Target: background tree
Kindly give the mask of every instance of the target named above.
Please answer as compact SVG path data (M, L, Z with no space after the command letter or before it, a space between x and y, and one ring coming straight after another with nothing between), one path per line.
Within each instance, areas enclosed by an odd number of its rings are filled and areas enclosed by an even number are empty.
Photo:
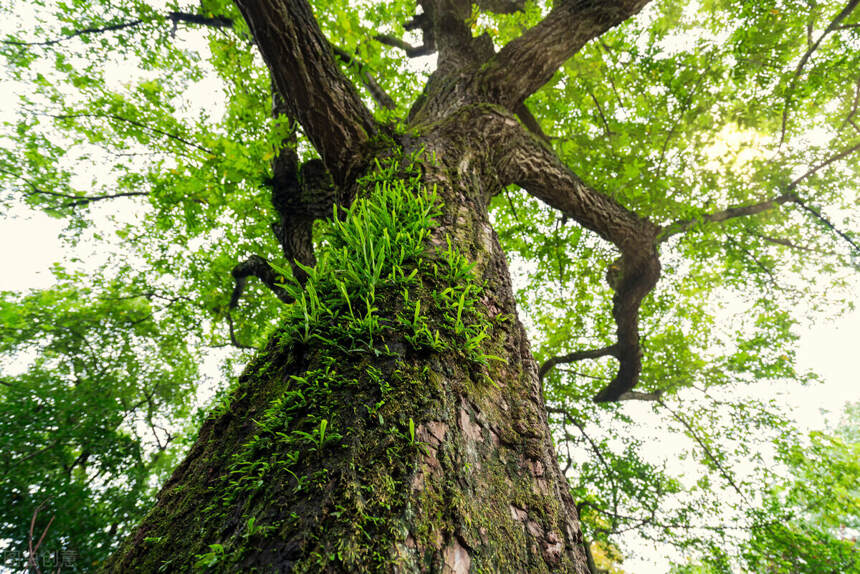
M140 515L140 495L173 459L174 437L187 415L201 352L214 346L262 347L272 329L296 318L280 303L299 295L268 262L309 263L312 220L330 214L330 200L349 205L355 178L381 148L392 154L391 140L373 140L374 154L355 151L372 132L385 133L408 149L451 110L434 101L454 72L478 63L492 108L459 124L492 126L493 113L506 119L480 140L512 158L487 187L499 239L518 272L518 302L533 332L551 424L587 537L608 547L625 531L685 548L725 547L729 506L741 517L752 507L772 517L784 499L759 500L769 469L755 454L772 439L791 445L791 426L769 399L751 398L744 385L812 380L793 365L799 303L830 312L851 300L847 285L857 252L852 192L857 178L857 2L817 4L716 2L685 8L664 1L627 20L638 7L625 6L592 28L569 23L581 5L528 3L357 5L314 3L315 20L332 44L317 42L295 61L323 65L314 74L274 63L272 79L251 44L254 37L268 60L263 19L249 29L231 3L158 5L115 3L5 8L12 29L3 42L7 86L21 97L16 117L7 117L0 167L8 207L21 202L68 220L70 243L119 237L119 246L98 273L83 275L69 261L54 289L24 296L6 294L3 352L7 357L40 357L18 375L4 377L3 402L7 414L4 495L15 501L2 516L3 539L26 541L31 514L40 507L40 527L53 515L55 542L93 560ZM690 459L702 464L693 485L647 454L647 433L677 432L691 438ZM227 537L197 543L198 567L223 565ZM618 399L644 400L665 423L659 430L636 425L640 406ZM744 523L756 545L780 546L763 519ZM457 270L457 251L473 261L482 248L457 240L445 269ZM404 59L436 53L438 58L431 80ZM244 517L233 533L265 538L267 525ZM181 97L199 86L222 86L210 103ZM83 497L106 501L88 516L72 511ZM423 421L400 413L395 419L407 444L410 426ZM133 216L109 220L117 202L133 202ZM493 311L475 301L475 327ZM330 122L330 109L340 109L349 121ZM320 451L325 446L321 420L314 420ZM736 312L732 320L714 318L726 305ZM296 279L307 282L310 271L293 264ZM285 98L271 106L272 80ZM319 154L333 182L310 160ZM295 7L310 29L310 12L299 3ZM537 51L523 50L534 37L544 42ZM663 277L654 287L658 249ZM328 242L343 240L336 227Z

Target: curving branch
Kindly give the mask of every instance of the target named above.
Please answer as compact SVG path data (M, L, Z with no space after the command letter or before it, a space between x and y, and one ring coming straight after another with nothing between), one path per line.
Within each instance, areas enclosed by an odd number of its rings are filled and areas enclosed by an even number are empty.
M615 378L593 398L597 402L614 402L636 386L641 369L641 353L638 320L639 309L643 299L654 287L660 275L660 264L656 249L656 240L659 227L631 212L610 198L589 187L566 167L552 151L536 143L522 156L512 158L516 163L513 180L527 191L612 243L621 250L621 256L614 264L607 276L614 293L612 314L616 324L617 342L609 348L583 352L570 358L592 358L609 354L618 360L619 367Z
M568 364L588 359L594 359L606 356L616 356L617 345L611 345L611 346L595 349L573 352L565 355L555 356L548 359L540 366L538 375L542 380L548 372L554 367L560 364Z
M639 12L649 0L615 0L603 2L595 2L591 0L566 0L556 4L551 12L539 23L503 47L487 64L474 80L479 92L483 93L489 101L512 109L549 81L562 64L576 53L589 41Z
M275 86L284 100L288 115L299 122L338 185L349 183L363 166L365 148L377 130L373 117L362 102L355 88L338 67L328 41L321 31L307 0L237 0L237 5L248 24L257 45L270 70Z
M374 39L383 44L402 50L408 57L413 58L424 56L434 53L436 50L435 42L426 42L420 46L414 46L399 38L386 34L376 34Z
M614 293L612 313L616 324L617 343L605 349L579 352L587 359L610 354L620 362L617 374L609 384L594 397L595 402L616 401L637 384L641 368L641 353L638 320L639 310L642 300L654 287L660 275L660 263L657 252L657 239L660 227L628 210L612 198L589 187L561 161L554 151L529 132L511 115L497 107L480 107L478 113L481 119L453 117L455 121L484 125L483 138L497 166L504 185L515 183L531 194L616 246L622 252L607 276Z
M287 280L282 274L273 268L267 260L261 256L254 254L245 261L235 266L231 273L235 281L235 286L230 299L229 310L235 309L246 287L249 277L256 277L278 297L283 303L292 303L294 299L281 285Z
M226 318L228 323L228 327L230 339L230 345L243 350L252 350L257 348L246 344L244 344L238 341L235 332L234 324L232 314L228 311ZM229 346L227 345L219 345L222 346Z

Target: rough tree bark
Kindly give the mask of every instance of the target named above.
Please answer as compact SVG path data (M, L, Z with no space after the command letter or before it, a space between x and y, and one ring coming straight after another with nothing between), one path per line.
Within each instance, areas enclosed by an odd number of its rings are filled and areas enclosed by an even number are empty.
M420 188L436 190L441 210L429 235L417 278L406 290L379 294L376 311L381 331L374 343L356 351L315 338L300 341L278 332L244 372L228 406L209 417L190 453L161 491L157 505L105 566L107 572L208 571L588 572L574 501L557 463L546 415L538 369L516 312L505 256L489 222L488 202L507 185L517 184L613 243L621 250L613 275L618 343L585 355L613 355L619 362L618 376L595 400L617 400L635 386L640 368L637 317L639 304L660 276L656 248L659 228L584 184L547 146L523 102L587 41L639 11L644 0L560 2L544 21L496 53L487 38L473 38L466 23L471 3L459 0L421 0L423 12L410 26L424 31L425 45L417 52L438 51L438 66L399 134L377 124L341 71L305 0L242 0L237 2L269 67L286 114L301 124L331 177L325 201L345 207L368 191L360 183L377 161L407 156L418 161ZM406 300L419 301L432 322L443 323L437 305L439 280L430 270L442 265L448 244L470 261L476 312L487 334L468 355L457 347L464 342L443 329L442 340L428 349L416 349L402 320ZM302 202L320 203L299 181L301 170L287 157L284 182L275 177L276 191L295 190L274 230L288 255L289 222L302 221L302 245L307 246L310 223L325 210L303 209ZM256 274L286 302L266 260L253 258L233 271L238 282ZM306 452L277 453L279 436L309 436ZM489 10L515 11L518 2L478 2ZM290 412L281 426L271 430L280 408ZM493 360L470 361L474 353Z

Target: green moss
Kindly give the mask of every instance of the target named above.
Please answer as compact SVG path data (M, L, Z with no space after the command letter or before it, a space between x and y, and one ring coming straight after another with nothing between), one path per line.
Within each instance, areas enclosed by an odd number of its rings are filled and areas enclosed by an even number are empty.
M265 352L248 366L235 391L221 401L204 426L196 455L176 479L185 490L167 489L164 501L150 517L150 536L164 536L180 527L196 536L193 540L168 540L166 549L141 558L141 570L252 571L265 566L263 549L290 557L293 572L317 572L334 565L345 571L390 570L399 558L393 551L411 532L421 547L432 548L441 524L453 524L453 516L470 517L466 529L483 525L481 509L469 508L454 484L427 485L414 501L410 484L425 447L415 440L414 429L423 422L446 419L446 392L473 392L474 388L456 388L487 378L502 361L486 349L495 325L487 318L480 302L484 286L474 277L474 267L450 240L444 248L428 248L428 239L443 208L435 192L420 185L420 171L409 158L384 163L361 181L362 190L349 210L339 211L322 228L323 246L304 286L294 283L285 285L297 301L288 308L283 326L271 338ZM183 562L151 565L149 561L165 555L195 556ZM439 463L449 470L457 465L450 452L441 450ZM457 359L439 361L440 353Z

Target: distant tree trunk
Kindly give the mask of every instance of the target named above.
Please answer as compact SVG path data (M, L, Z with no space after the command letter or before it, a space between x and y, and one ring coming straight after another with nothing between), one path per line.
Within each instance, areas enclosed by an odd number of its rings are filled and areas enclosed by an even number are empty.
M438 67L397 134L377 123L339 69L306 1L300 0L242 0L237 2L267 63L286 115L299 122L320 156L336 192L324 195L342 208L374 192L363 178L387 158L414 158L423 190L435 189L442 208L412 269L418 275L381 291L357 313L381 326L371 344L345 345L354 305L331 312L340 331L296 336L296 315L245 370L230 403L208 419L188 456L161 491L157 505L105 566L107 571L318 572L588 572L576 511L555 456L537 368L516 311L505 255L489 222L488 203L507 185L515 183L620 247L613 283L618 343L597 353L614 355L620 364L618 376L595 400L614 400L635 385L639 371L637 308L660 274L654 244L659 229L583 183L555 155L522 101L587 41L641 9L644 1L561 2L543 21L496 53L488 37L473 38L468 23L470 2L425 0L420 21L426 48L438 51ZM313 221L320 197L301 189L301 176L293 182L292 220ZM312 276L305 293L295 293L303 305L350 295L333 287L348 273L334 270L330 293L316 293ZM443 279L439 275L456 255L473 264L470 272ZM388 184L407 180L403 187L418 194L406 173L387 172ZM421 323L428 340L420 345L410 317ZM474 329L463 328L466 314ZM280 235L292 233L284 222Z

